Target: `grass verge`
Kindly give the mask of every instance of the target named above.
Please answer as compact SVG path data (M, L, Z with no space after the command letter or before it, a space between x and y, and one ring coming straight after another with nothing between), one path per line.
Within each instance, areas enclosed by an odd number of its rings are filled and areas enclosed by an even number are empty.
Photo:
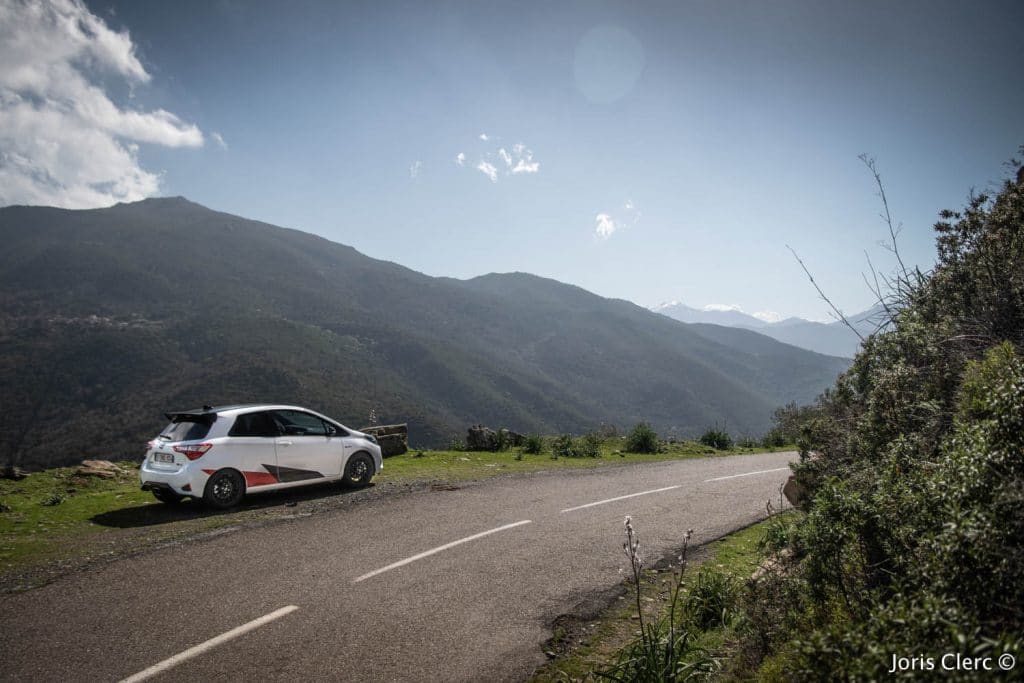
M736 626L728 605L717 604L713 598L720 597L719 583L730 584L737 590L746 583L765 558L762 541L774 525L784 522L794 512L787 512L740 530L691 552L684 576L676 613L678 622L685 624L693 634L687 649L721 662L728 658ZM553 638L547 643L546 653L552 660L533 674L530 683L607 680L596 673L610 671L640 639L640 627L633 584L629 579L624 579L625 591L601 612L586 618L560 617L553 626ZM679 577L668 564L660 564L642 572L640 597L645 623L653 624L668 617L671 607L672 591Z

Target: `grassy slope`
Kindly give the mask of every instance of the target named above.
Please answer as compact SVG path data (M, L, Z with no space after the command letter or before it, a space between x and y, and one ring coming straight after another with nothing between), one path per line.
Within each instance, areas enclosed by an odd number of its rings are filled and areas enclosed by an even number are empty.
M45 565L76 563L112 554L123 554L226 527L294 517L345 502L352 493L331 483L253 496L238 511L214 512L190 501L174 507L155 502L150 493L139 491L137 463L123 462L117 480L75 477L75 468L58 468L36 473L21 481L0 480L0 575L29 572ZM760 452L752 449L717 451L689 441L669 445L664 453L646 455L621 453L621 440L607 440L599 458L552 459L549 455L521 455L518 450L495 453L447 451L414 451L385 460L385 469L375 480L377 491L386 492L391 486L464 481L511 473L558 469L589 468L660 460ZM54 495L62 499L58 505L45 505ZM29 584L38 582L38 578L28 578Z

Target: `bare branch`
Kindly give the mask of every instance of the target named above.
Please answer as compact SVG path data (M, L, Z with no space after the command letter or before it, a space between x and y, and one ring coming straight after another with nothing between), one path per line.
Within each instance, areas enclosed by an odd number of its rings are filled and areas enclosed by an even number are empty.
M861 153L858 157L867 167L874 177L878 189L878 193L882 203L884 212L881 216L887 225L892 242L891 252L895 255L900 267L902 276L907 273L907 269L898 250L897 237L902 228L902 224L898 226L894 226L881 176L877 169L875 158L870 156L865 153Z
M791 246L787 244L786 246L793 255L817 291L819 295L830 307L834 312L839 320L851 330L863 342L864 338L858 330L848 321L846 317L832 302L825 294L815 280L813 276L802 260Z

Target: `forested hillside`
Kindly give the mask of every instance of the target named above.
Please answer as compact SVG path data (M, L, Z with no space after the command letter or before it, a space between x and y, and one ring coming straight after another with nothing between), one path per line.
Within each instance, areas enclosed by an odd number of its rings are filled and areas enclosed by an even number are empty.
M717 422L736 433L759 434L768 427L773 408L788 401L810 402L849 362L804 351L739 330L708 334L623 301L607 300L575 287L523 274L493 275L466 281L430 277L315 236L213 211L178 197L83 211L33 207L0 208L0 377L5 430L0 439L0 462L49 466L88 457L133 458L162 426L162 412L205 404L263 401L292 402L318 409L358 427L366 424L372 409L380 420L408 422L413 444L442 445L476 421L526 432L587 431L605 422L622 426L648 419L664 434L692 435Z

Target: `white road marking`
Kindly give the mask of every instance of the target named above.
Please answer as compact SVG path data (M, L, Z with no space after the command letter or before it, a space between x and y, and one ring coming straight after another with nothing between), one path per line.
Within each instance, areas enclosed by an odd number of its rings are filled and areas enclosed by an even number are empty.
M791 469L787 467L756 471L719 477L706 480L702 483L706 483L734 478L781 471Z
M432 555L452 548L465 543L502 531L532 523L532 520L522 520L463 538L434 548L383 567L363 575L353 580L352 583L358 583L388 571L411 563Z
M233 629L225 633L186 650L181 653L152 666L121 681L120 683L135 683L146 680L164 672L183 662L268 623L299 609L296 605L289 605Z
M631 498L675 489L682 485L674 485L667 487L646 491L630 494L590 503L561 510L561 513L564 513L605 504Z

